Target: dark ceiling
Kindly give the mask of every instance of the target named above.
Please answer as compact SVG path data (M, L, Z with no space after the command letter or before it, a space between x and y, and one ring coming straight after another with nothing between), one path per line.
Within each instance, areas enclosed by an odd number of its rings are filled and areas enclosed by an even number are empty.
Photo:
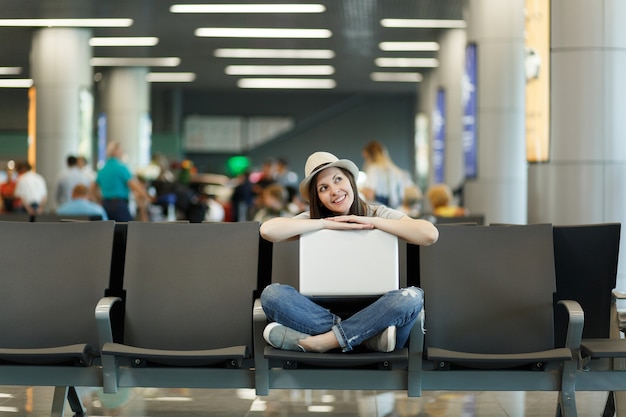
M334 66L335 72L332 76L337 85L334 91L341 92L415 91L415 84L372 82L369 73L377 71L408 71L390 68L384 69L376 67L374 60L379 57L436 57L437 52L382 52L377 45L383 41L437 41L441 29L411 29L385 28L380 25L380 19L388 18L462 19L463 0L313 0L305 2L289 0L275 1L271 3L315 3L325 5L327 11L318 14L175 14L168 11L173 3L192 3L188 1L162 0L0 0L0 18L132 18L134 22L131 27L93 29L93 36L157 36L160 42L154 47L93 47L93 57L180 57L181 63L177 68L151 68L155 72L195 72L197 77L193 83L179 85L182 89L197 90L230 91L238 89L236 84L239 77L225 74L226 65L251 63L249 59L217 58L213 56L215 48L291 48L330 49L336 53L332 60L255 60L255 64L322 64ZM194 29L201 27L227 27L317 28L331 29L333 36L327 39L271 39L203 38L194 36ZM22 67L22 75L5 75L0 78L22 78L30 76L29 53L33 28L0 27L0 67ZM270 3L266 1L231 1L218 3ZM152 88L172 88L172 83L159 84ZM425 72L415 68L409 71Z

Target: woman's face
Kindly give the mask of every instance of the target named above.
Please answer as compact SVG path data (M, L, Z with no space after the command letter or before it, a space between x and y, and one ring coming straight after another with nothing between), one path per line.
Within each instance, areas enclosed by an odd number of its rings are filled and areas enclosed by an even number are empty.
M335 213L340 214L348 214L351 207L354 201L354 193L351 184L349 180L342 170L336 167L330 167L322 171L317 175L316 190L320 201L326 208Z

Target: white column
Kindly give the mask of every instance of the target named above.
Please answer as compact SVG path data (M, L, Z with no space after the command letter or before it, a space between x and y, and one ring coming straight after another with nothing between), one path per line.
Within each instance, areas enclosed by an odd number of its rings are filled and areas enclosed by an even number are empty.
M477 44L477 179L466 182L465 204L472 212L484 214L487 222L527 223L527 165L525 155L525 115L524 40L524 0L472 0L467 2L467 40Z
M626 14L626 2L619 0L551 0L551 134L550 161L546 164L531 165L529 171L529 221L559 224L575 224L613 222L626 223L626 118L624 112L626 101L626 31L622 22ZM626 277L624 271L626 259L626 239L621 239L618 286L626 290Z
M464 69L464 57L467 40L465 29L453 29L445 32L440 38L439 67L437 71L440 86L444 87L446 100L446 125L445 182L454 189L462 183L464 179L462 138L463 132L463 114L462 85Z
M120 141L125 152L125 162L134 170L149 163L150 159L150 148L151 126L149 109L150 103L150 85L146 78L149 69L145 67L117 67L105 72L104 77L101 82L103 99L102 107L106 115L107 141Z
M92 70L90 65L91 51L89 40L91 33L89 29L63 28L47 28L34 31L31 52L32 76L36 93L36 106L35 169L47 180L50 204L54 203L54 194L59 174L66 167L66 156L82 154L91 160L92 146L93 95L92 90Z

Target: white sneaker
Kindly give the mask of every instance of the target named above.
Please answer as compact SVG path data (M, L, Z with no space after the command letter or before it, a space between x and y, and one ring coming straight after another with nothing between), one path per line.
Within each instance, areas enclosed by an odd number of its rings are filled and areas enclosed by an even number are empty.
M265 341L272 346L279 349L297 351L302 352L306 350L298 344L298 341L309 336L307 335L296 331L276 322L271 322L265 328L263 334Z
M395 350L396 334L396 326L390 326L379 334L369 339L364 342L365 347L370 350L380 352L391 352Z

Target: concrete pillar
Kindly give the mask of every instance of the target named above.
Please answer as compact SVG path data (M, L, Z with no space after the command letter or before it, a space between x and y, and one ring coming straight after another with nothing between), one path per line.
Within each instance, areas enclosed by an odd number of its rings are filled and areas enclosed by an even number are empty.
M149 69L145 67L115 67L105 72L101 82L102 108L106 116L106 132L108 141L119 141L122 145L126 155L125 162L134 170L149 163L151 152L151 122L149 109L150 105L150 85L146 78Z
M78 28L46 28L34 31L31 52L32 77L34 81L36 106L36 137L31 145L35 147L35 169L47 180L49 195L49 208L53 208L54 200L53 196L56 188L59 175L66 165L66 157L71 154L81 154L91 160L92 148L93 95L92 90L91 47L89 46L90 30Z
M477 162L477 179L466 182L465 193L465 204L474 213L484 214L487 222L527 223L527 166L525 154L525 117L524 30L524 0L471 0L466 3L467 41L477 43Z
M531 165L529 169L529 222L549 222L555 224L577 224L611 222L626 224L626 122L623 111L626 99L626 32L622 22L626 14L626 3L620 0L551 0L551 118L550 158L548 163ZM626 263L626 240L622 238L618 276L618 288L626 289L626 277L624 271Z

